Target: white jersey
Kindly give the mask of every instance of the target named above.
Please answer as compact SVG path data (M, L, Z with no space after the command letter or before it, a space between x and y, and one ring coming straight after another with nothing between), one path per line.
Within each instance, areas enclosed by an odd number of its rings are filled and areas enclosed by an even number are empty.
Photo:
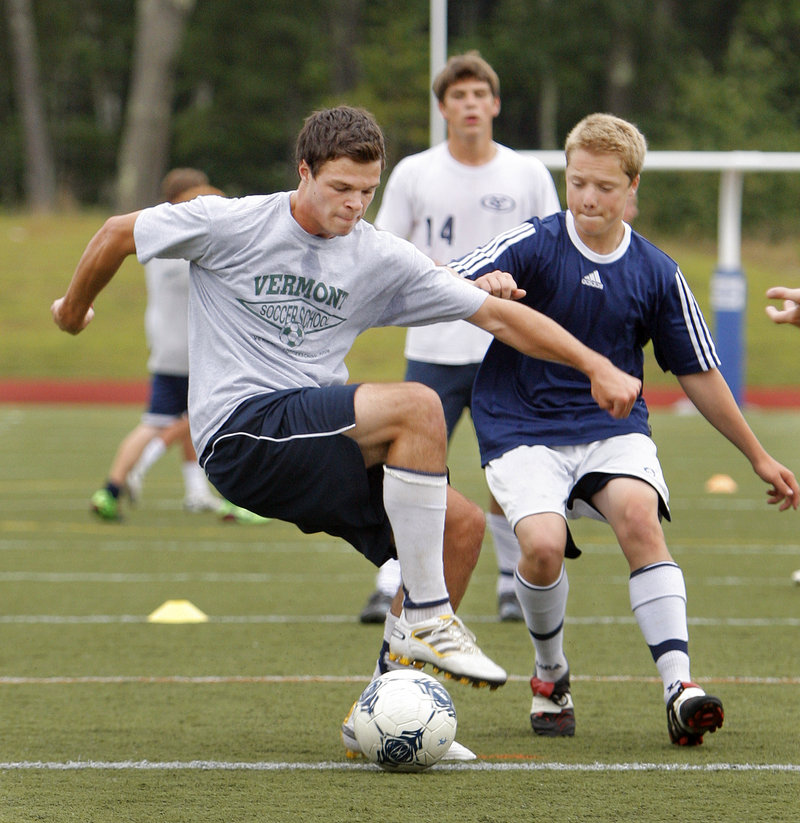
M470 317L480 308L488 293L436 266L411 244L360 220L349 235L325 239L305 232L291 215L290 191L275 194L234 199L206 195L176 206L166 203L141 211L133 228L138 258L143 264L155 257L190 259L189 348L190 375L189 414L196 453L202 454L210 437L241 402L256 395L276 390L344 384L348 376L344 359L358 334L371 326L410 325Z
M401 160L390 175L375 223L378 228L387 230L407 239L436 262L442 264L461 256L500 233L534 216L542 217L560 211L559 199L550 173L540 161L522 156L502 144L495 144L497 151L491 162L478 166L469 166L454 160L446 142ZM463 322L410 329L406 339L405 356L409 359L440 364L459 365L481 361L492 338L487 332Z
M189 264L187 260L153 258L144 266L148 297L144 320L147 343L150 351L147 367L150 373L180 376L188 375L189 365L188 340Z

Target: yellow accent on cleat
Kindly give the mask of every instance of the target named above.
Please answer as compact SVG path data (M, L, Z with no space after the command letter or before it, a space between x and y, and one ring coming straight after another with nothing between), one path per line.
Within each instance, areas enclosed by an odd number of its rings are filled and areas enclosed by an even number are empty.
M393 630L390 641L389 658L420 669L429 665L433 672L457 683L495 684L499 686L506 682L507 676L505 671L487 657L476 645L474 636L455 615L445 614L414 624L407 622L404 611Z

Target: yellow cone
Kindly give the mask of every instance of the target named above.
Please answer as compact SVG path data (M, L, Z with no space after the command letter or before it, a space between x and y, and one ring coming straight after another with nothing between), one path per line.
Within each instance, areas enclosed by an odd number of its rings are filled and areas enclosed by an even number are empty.
M175 624L208 622L208 616L195 606L189 600L168 600L148 616L147 621L153 623L168 623Z
M734 493L738 490L738 486L734 479L728 475L724 474L714 474L705 483L705 490L710 493L723 494L730 494Z

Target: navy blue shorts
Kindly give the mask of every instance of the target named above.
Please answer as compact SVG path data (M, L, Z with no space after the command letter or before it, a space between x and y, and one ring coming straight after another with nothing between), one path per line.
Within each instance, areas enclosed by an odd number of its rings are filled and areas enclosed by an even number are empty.
M260 515L294 523L305 533L323 532L345 539L378 567L396 554L391 529L383 504L383 465L366 468L356 441L341 433L355 426L354 397L357 385L305 388L275 392L257 396L242 403L211 439L200 460L211 482L226 499Z
M406 369L405 380L421 383L436 391L442 402L447 429L448 441L465 408L471 410L472 388L480 363L472 363L460 365L450 365L408 360Z
M151 376L149 407L142 417L142 422L153 426L162 427L181 417L187 412L188 404L188 376L169 375L156 373Z

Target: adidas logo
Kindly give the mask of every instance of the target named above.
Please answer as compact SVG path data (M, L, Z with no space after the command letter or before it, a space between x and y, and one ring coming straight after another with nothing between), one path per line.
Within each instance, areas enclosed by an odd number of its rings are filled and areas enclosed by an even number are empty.
M581 283L590 287L602 290L604 287L597 270L595 270L581 278Z

